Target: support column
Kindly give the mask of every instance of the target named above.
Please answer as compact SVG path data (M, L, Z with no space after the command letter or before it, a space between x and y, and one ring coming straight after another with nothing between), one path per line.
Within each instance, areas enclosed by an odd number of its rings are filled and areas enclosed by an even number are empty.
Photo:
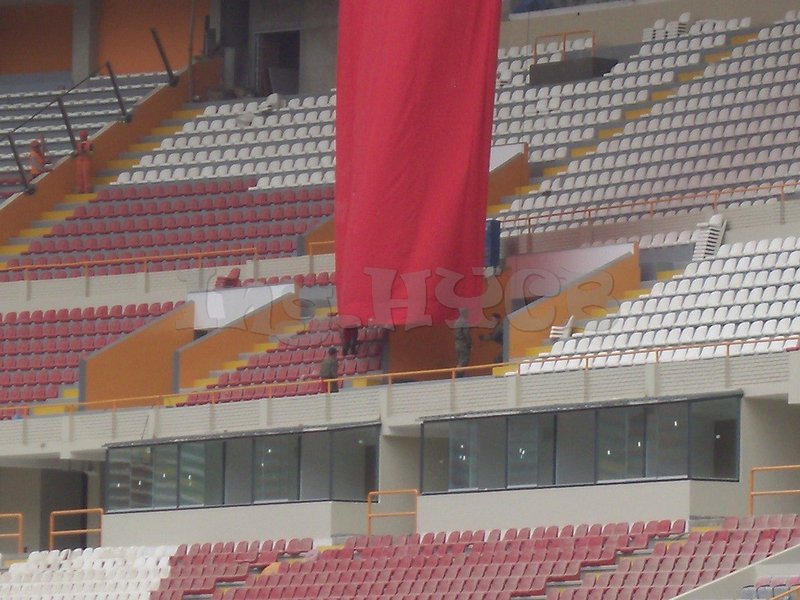
M72 52L72 83L80 81L90 75L96 69L97 53L97 23L98 17L97 0L74 0L73 19Z

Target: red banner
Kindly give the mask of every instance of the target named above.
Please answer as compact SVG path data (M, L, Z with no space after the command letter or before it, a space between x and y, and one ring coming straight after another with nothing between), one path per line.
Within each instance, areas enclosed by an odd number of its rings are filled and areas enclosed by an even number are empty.
M500 0L340 0L337 85L336 150L336 281L339 312L365 324L400 325L436 324L456 316L455 306L475 306L483 289L482 271L488 173L500 12Z

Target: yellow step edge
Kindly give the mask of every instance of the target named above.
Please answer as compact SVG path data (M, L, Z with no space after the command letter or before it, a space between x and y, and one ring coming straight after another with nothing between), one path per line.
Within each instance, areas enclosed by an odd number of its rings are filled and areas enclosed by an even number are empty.
M129 169L139 164L139 159L118 159L109 161L107 168L112 169Z
M749 33L747 34L743 34L731 37L730 42L731 45L741 45L749 42L757 38L757 33Z
M234 370L239 368L244 367L248 364L248 360L243 360L239 360L227 361L223 363L222 368L224 370Z
M553 348L550 346L539 346L535 347L530 347L525 349L526 356L530 357L534 357L546 352L548 352Z
M314 317L325 317L329 316L336 311L335 307L316 307L314 313Z
M253 350L255 352L265 352L278 349L280 344L277 342L265 342L263 343L259 343L254 345Z
M22 229L16 237L23 238L36 238L41 237L51 232L52 227L38 227L34 228Z
M369 386L371 381L365 378L356 378L352 380L351 379L352 385L352 387L357 388L364 388Z
M145 143L138 143L132 144L129 148L129 152L149 152L155 150L159 148L162 142L147 142Z
M582 157L596 151L598 145L593 145L589 146L577 147L571 150L571 157Z
M567 171L567 165L557 165L559 166L554 166L543 169L543 176L550 177L558 175Z
M26 251L29 247L28 244L16 244L14 245L8 245L0 247L0 255L6 255L19 254Z
M624 127L617 127L604 129L599 130L598 135L599 139L607 139L612 137L624 131Z
M505 365L501 366L495 367L492 370L492 376L497 377L502 377L509 373L516 372L518 367L515 365Z
M87 194L67 194L64 198L64 202L70 204L84 203L88 202L97 198L97 193L89 193Z
M487 215L494 215L499 213L503 211L510 210L512 205L510 204L499 204L495 205L491 205L487 207Z
M218 377L210 377L208 378L204 378L198 379L193 381L192 387L197 388L204 388L210 385L212 385L218 382Z
M68 388L70 389L66 389L62 395L63 399L75 399L79 398L79 389L77 388Z
M590 307L584 310L585 315L595 318L600 318L604 317L609 314L609 309L605 307Z
M110 176L96 177L92 179L92 185L105 185L110 184L116 181L118 176L116 175L112 175Z
M63 414L75 411L75 407L71 405L66 405L62 404L58 405L49 405L45 404L45 405L36 406L31 409L31 414L36 415L48 415Z
M649 114L651 111L651 107L645 107L647 108L636 109L624 112L624 116L626 120L633 120L638 119L644 116Z
M282 328L282 333L287 334L285 333L292 334L296 333L306 330L306 323L294 323L292 324L284 325Z
M675 90L671 88L669 89L659 90L651 93L651 100L656 102L664 100L674 95Z
M709 64L719 62L726 59L731 55L731 51L725 51L723 52L712 53L705 56L704 61Z
M683 273L683 270L678 269L678 270L661 271L657 273L657 280L668 280Z
M203 114L204 109L183 109L174 111L171 116L172 119L181 119L190 120L194 118Z
M0 262L0 268L4 268L8 267L8 263L6 262Z
M623 293L622 296L623 299L636 299L646 294L651 290L645 289L634 289L632 290L628 290Z
M179 404L184 403L188 399L188 395L184 394L179 394L165 397L164 402L164 407L174 407Z
M522 186L515 188L515 193L518 195L528 194L529 193L538 191L542 185L537 183L538 184L534 184L526 186Z
M42 214L42 220L51 221L49 220L60 221L65 219L73 214L73 210L60 210L56 211L47 211Z
M173 125L171 126L161 126L153 128L150 132L150 135L156 136L160 135L165 136L169 136L182 131L183 125Z
M696 71L691 71L678 73L678 81L684 82L692 80L702 75L704 71L700 70ZM708 62L708 56L707 59Z

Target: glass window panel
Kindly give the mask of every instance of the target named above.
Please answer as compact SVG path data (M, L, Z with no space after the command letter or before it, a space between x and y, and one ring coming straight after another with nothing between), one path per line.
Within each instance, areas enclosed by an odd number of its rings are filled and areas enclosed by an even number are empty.
M506 417L495 417L476 420L477 428L477 488L482 489L500 489L505 487L506 459Z
M153 471L154 475L153 484L153 508L168 508L177 506L178 459L178 444L164 444L153 447Z
M151 446L131 447L130 496L130 505L131 509L148 508L152 507L152 483L153 475L152 458L153 452Z
M595 411L591 410L558 413L556 420L556 484L563 485L585 483L591 483L595 481Z
M477 488L477 420L463 420L449 422L449 476L448 489L452 490Z
M298 496L298 479L299 435L275 435L256 438L254 456L254 500L265 502L296 500Z
M253 438L230 439L225 442L225 494L224 501L225 505L234 504L244 504L253 502L253 492L252 488L253 478Z
M632 406L598 410L597 418L598 436L597 450L598 454L598 481L637 479L644 477L644 407Z
M646 477L675 477L688 475L688 403L681 402L646 407Z
M450 424L443 422L431 422L423 424L423 440L422 489L424 493L448 491L449 473L449 436Z
M110 511L119 510L125 510L130 508L131 451L131 448L116 448L108 450L107 461L108 483L106 497L106 509Z
M331 434L327 431L301 433L300 500L327 500L331 498L330 478L331 472L331 450L330 446Z
M377 474L379 427L371 427L340 430L331 432L332 438L332 478L333 500L366 500L367 493L377 488Z
M553 485L554 465L553 461L554 451L553 445L554 441L554 416L550 414L522 415L510 417L508 427L508 486Z
M213 441L209 442L195 442L180 444L180 475L179 502L180 506L210 506L222 504L223 445L222 441Z
M738 461L739 451L739 398L722 398L718 399L691 402L690 406L691 414L691 476L699 478L728 479L738 479L739 473Z

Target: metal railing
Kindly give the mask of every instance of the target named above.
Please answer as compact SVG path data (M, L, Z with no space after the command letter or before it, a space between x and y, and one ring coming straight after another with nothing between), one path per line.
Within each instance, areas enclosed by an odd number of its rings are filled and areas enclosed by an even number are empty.
M0 534L0 539L15 539L17 543L16 546L16 550L17 554L24 554L24 515L21 513L4 513L0 515L0 520L15 520L17 523L17 530L14 532L4 533Z
M102 546L102 518L105 511L101 508L88 508L84 509L53 511L50 514L49 547L50 551L55 549L55 538L74 535L95 534L99 535L97 546ZM88 517L91 515L98 515L100 518L100 526L95 528L89 528L56 530L56 518L66 516L75 516L81 515Z
M800 592L800 585L797 585L775 596L772 596L771 600L784 600L789 598L791 596L792 598L794 593Z
M778 466L772 466L754 467L750 469L749 484L749 495L748 510L751 517L754 513L754 502L756 497L800 495L800 489L787 489L760 491L756 491L755 486L756 473L767 472L775 472L800 471L800 465L780 465Z
M419 492L417 489L399 489L395 490L380 490L370 491L367 496L367 535L372 535L372 519L383 518L413 517L414 521L413 531L416 532L417 528L418 502ZM410 495L414 497L414 510L410 511L373 512L373 506L376 500L383 496L397 496L399 495Z

